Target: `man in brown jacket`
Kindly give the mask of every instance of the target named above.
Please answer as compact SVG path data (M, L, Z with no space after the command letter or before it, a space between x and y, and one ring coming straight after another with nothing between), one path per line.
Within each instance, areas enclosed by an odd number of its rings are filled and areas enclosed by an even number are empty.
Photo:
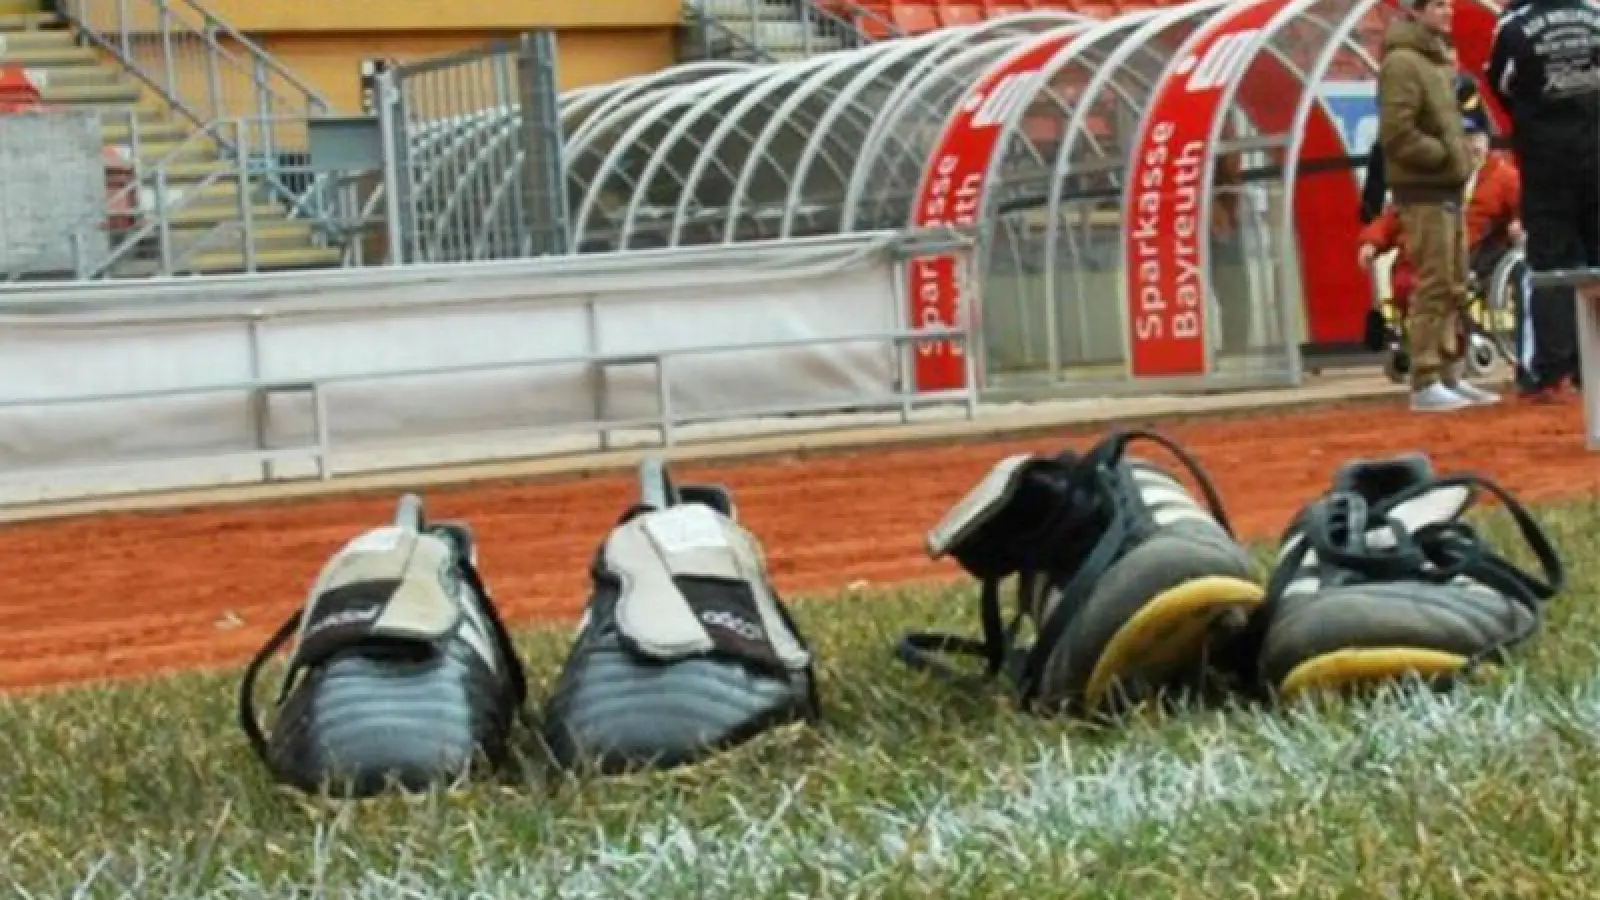
M1416 411L1449 411L1498 401L1498 396L1467 383L1462 376L1461 314L1467 303L1468 260L1462 207L1463 192L1473 169L1455 90L1450 36L1453 14L1452 0L1410 0L1409 15L1387 31L1379 77L1379 138L1389 187L1417 275L1407 321L1412 393L1411 408Z

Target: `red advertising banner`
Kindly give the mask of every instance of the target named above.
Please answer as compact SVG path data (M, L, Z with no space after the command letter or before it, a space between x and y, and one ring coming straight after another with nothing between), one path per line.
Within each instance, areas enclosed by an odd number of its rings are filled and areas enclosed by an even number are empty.
M965 226L973 224L982 213L987 174L1006 131L1004 124L1018 108L1031 102L1030 85L1042 66L1088 26L1078 25L1043 33L989 68L975 83L946 124L919 182L911 219L915 227ZM938 256L912 260L908 270L908 297L912 329L955 328L962 320L963 306L955 256ZM916 343L915 388L921 392L963 388L966 380L965 349L954 341L934 339Z
M1125 295L1129 310L1130 370L1134 377L1200 375L1207 371L1206 300L1209 291L1204 252L1209 239L1211 146L1226 87L1253 61L1252 47L1262 31L1288 0L1257 0L1222 9L1193 35L1163 77L1144 113L1124 193L1124 247Z

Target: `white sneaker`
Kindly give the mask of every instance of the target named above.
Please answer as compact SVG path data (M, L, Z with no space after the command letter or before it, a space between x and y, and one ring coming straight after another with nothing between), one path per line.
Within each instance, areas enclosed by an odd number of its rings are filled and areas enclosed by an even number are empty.
M1436 382L1426 388L1411 392L1410 409L1415 412L1450 412L1468 408L1474 405L1473 401L1456 393L1442 383Z
M1500 402L1501 398L1498 394L1478 387L1464 380L1449 385L1449 390L1476 405L1483 406L1496 404Z

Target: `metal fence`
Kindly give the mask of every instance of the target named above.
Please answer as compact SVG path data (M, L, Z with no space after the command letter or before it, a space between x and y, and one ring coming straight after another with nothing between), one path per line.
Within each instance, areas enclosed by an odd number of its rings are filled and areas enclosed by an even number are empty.
M389 262L430 263L536 256L568 252L568 224L554 35L546 29L442 58L389 67L376 74L373 99L391 152L385 163L384 187L396 200L388 203Z
M734 59L752 62L790 61L829 52L860 47L873 41L906 36L904 31L882 13L847 0L792 0L783 4L763 0L692 0L686 12L693 43L687 48L690 56L702 59Z
M289 206L303 206L292 180L275 177L279 164L293 165L306 151L308 119L328 114L332 109L326 99L249 38L195 0L61 0L59 9L87 41L114 58L132 74L152 88L189 126L175 137L182 142L202 133L211 141L221 140L219 122L247 123L252 130L241 135L240 144L223 144L223 149L253 148L252 166L264 176L263 185Z

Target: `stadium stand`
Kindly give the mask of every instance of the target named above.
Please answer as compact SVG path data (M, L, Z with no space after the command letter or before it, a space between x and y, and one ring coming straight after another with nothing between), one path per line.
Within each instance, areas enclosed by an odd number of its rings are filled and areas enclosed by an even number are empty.
M163 52L170 64L175 31L170 23L165 32L169 50L160 48L163 33L148 22L70 21L62 15L42 9L39 0L0 0L0 77L7 113L39 109L90 109L102 114L110 190L107 224L116 239L130 242L127 253L113 263L116 275L150 274L159 266L156 220L166 219L169 244L165 251L184 273L241 271L248 255L255 270L268 270L337 265L340 252L316 244L313 222L292 216L285 198L257 190L249 206L251 248L241 247L243 231L237 160L220 128L208 133L196 124L196 111L178 108L183 90L163 92L151 87L162 77L140 78L134 66L158 72ZM149 5L135 2L121 4L123 13ZM23 268L6 276L70 273L34 273ZM169 10L181 19L183 4L173 3ZM24 95L30 86L36 95L32 103ZM193 43L180 48L193 55Z

